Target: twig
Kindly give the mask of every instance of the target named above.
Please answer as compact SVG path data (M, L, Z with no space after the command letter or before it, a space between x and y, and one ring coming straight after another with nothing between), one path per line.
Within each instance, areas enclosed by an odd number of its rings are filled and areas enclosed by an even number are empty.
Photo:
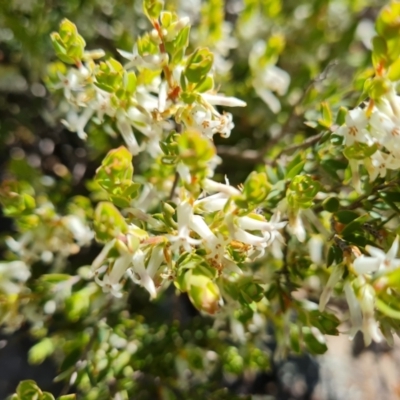
M172 200L179 180L179 173L177 172L175 172L174 180L171 189L169 196L169 200Z
M396 180L383 184L379 185L373 188L370 193L359 196L355 201L346 207L342 208L345 210L353 210L359 207L363 201L367 199L371 196L380 191L394 186L400 183L400 180Z
M245 162L250 164L254 164L258 162L259 156L259 152L256 150L242 150L235 147L231 147L222 145L217 147L217 151L218 155L224 158L231 158L238 161Z
M289 146L282 150L277 158L279 158L280 155L290 153L297 150L309 147L315 144L323 137L324 133L325 132L321 132L321 133L315 135L308 138L301 143L300 144L296 144Z

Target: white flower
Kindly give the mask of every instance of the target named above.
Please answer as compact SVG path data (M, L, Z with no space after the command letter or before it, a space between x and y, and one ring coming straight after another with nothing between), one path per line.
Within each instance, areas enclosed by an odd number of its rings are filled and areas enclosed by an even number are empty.
M228 97L221 94L203 93L205 94L201 94L201 96L208 104L213 105L217 105L231 107L245 107L247 104L243 101L235 97Z
M140 147L133 132L132 127L126 118L125 118L121 116L121 117L117 119L117 126L129 150L132 155L136 155L140 153L143 149L143 143Z
M121 56L131 61L125 65L125 69L129 69L133 67L142 67L153 70L157 70L164 65L167 60L168 55L164 53L157 55L159 54L151 55L152 54L141 56L138 52L137 45L135 44L131 53L121 50L117 50Z
M266 48L266 42L261 40L256 42L251 51L249 58L249 63L254 76L252 84L259 97L266 103L273 113L278 113L281 109L281 105L279 99L272 93L274 92L281 96L286 94L290 84L290 75L285 71L275 65L274 66L275 60L266 65L264 57Z
M334 288L337 282L339 281L343 274L343 268L340 266L335 265L332 268L331 274L324 288L320 298L319 305L319 309L322 313L323 312L330 298Z
M9 262L0 262L0 292L7 294L18 294L21 290L21 283L26 282L29 278L31 274L29 270L27 265L22 261L13 261Z
M360 108L356 108L349 111L346 117L345 121L345 125L341 126L335 133L336 134L344 137L345 145L350 146L357 142L372 144L372 140L369 133L367 129L368 121L365 110Z
M71 232L77 242L79 246L84 246L90 244L90 243L94 236L94 233L90 229L81 219L74 215L69 215L65 217L64 216L63 221L65 225Z
M234 127L234 125L232 121L232 115L233 114L224 112L219 118L219 124L216 128L217 131L222 137L227 138L231 135L231 131Z
M268 65L268 66L258 71L254 80L253 81L253 87L258 95L271 110L275 114L281 111L281 105L279 99L272 93L275 92L281 96L285 95L288 89L290 82L290 75L285 71L274 65Z
M145 265L145 260L146 254L142 250L138 249L135 253L132 258L132 271L137 274L140 278L138 281L133 274L128 274L134 282L139 284L145 288L150 294L151 298L155 298L157 295L156 288L153 279L159 268L164 260L162 249L159 245L158 247L153 248L147 267L147 269Z
M366 347L370 344L373 339L376 342L380 342L382 339L382 335L379 329L378 323L375 319L375 293L373 288L369 285L364 285L359 292L359 298L361 310L363 315L363 319L362 330Z
M122 290L122 285L120 282L123 277L127 271L131 263L131 254L127 253L122 255L116 259L112 267L110 272L108 272L104 275L102 281L98 277L98 272L95 276L95 281L102 287L104 292L109 292L118 298L122 297L121 288ZM97 271L102 272L108 268L105 266Z
M395 258L397 254L399 245L399 238L397 235L391 247L387 253L380 249L372 246L366 246L366 250L372 257L365 256L363 255L359 257L354 261L353 266L355 270L358 274L365 274L385 269L390 270L394 269L400 266L400 259Z
M350 282L346 281L344 285L344 289L347 301L349 308L351 327L349 334L351 341L355 336L358 331L362 329L362 314L360 306L357 298L355 294L352 286Z
M306 232L302 219L299 211L297 214L289 216L289 218L288 231L292 234L296 236L299 242L303 243L306 239Z
M86 139L87 135L85 131L85 127L91 118L94 113L94 109L88 107L79 115L75 110L71 109L67 114L66 119L61 121L71 132L76 132L81 139L84 140Z
M308 246L310 255L310 258L313 263L319 265L323 263L323 256L322 258L323 252L324 240L322 236L320 235L313 235L308 242Z
M190 231L189 226L191 222L193 215L193 208L188 201L182 201L177 207L177 216L178 230L176 235L166 235L167 239L171 242L171 247L172 251L180 253L178 252L182 246L184 250L188 252L192 252L192 247L200 244L202 240L194 239L190 236Z
M190 184L192 180L189 167L181 161L177 164L176 170L180 177L185 183Z

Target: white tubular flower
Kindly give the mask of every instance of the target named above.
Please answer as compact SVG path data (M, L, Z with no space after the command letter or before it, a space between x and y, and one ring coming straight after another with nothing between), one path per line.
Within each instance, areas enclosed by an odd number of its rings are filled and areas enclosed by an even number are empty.
M210 192L220 192L220 194L227 195L228 197L241 194L240 190L239 190L228 184L225 184L219 183L209 179L205 179L203 183L203 187L205 191Z
M231 135L231 131L234 127L234 125L232 121L232 115L233 114L224 112L219 118L219 124L216 128L217 131L222 137L227 138Z
M90 230L90 228L78 217L74 215L70 215L63 218L63 221L65 225L71 232L77 242L79 246L84 246L89 245L92 240L94 236L94 232Z
M345 124L336 130L335 133L336 134L344 137L345 145L350 146L356 142L372 144L372 140L368 131L367 128L369 122L365 110L360 108L356 108L349 111L347 115L346 114Z
M112 266L111 271L107 273L103 276L103 280L98 279L98 274L95 275L95 279L98 284L102 287L104 292L110 292L114 296L118 298L122 297L121 288L122 290L122 285L120 282L127 271L131 264L131 255L128 253L117 258Z
M66 128L72 132L76 132L79 138L83 140L87 139L87 135L85 131L85 127L91 118L94 113L94 109L88 107L79 115L74 109L70 109L66 116L66 120L61 121L66 127Z
M352 340L355 336L358 331L362 329L362 314L360 306L357 298L355 294L352 286L350 282L346 281L344 285L344 289L346 298L349 308L351 326L349 334L349 338Z
M229 195L222 193L216 193L216 194L208 196L205 197L195 201L195 206L204 211L209 212L213 212L222 210L226 204L229 198Z
M193 128L209 138L212 139L214 134L217 132L217 127L219 126L219 122L212 119L211 111L199 105L196 105L191 112L191 116L187 117L184 117L184 122L188 127Z
M167 239L171 242L171 247L172 251L179 253L181 246L187 252L192 252L192 246L195 246L201 244L201 240L194 239L190 236L190 232L189 225L191 222L193 215L193 209L188 201L182 201L177 207L177 214L178 230L177 235L166 235Z
M215 106L213 105L218 105L228 107L245 107L247 104L243 101L235 97L228 97L221 94L217 94L205 93L200 96L209 104Z
M161 68L163 64L167 61L167 54L163 53L159 55L147 55L142 57L138 52L137 45L135 44L131 53L121 50L117 50L121 56L129 60L130 62L124 66L126 69L142 67L153 70L157 70Z
M380 342L382 339L382 335L379 329L379 327L374 315L375 313L375 293L372 287L368 285L364 285L361 289L359 294L360 296L360 305L363 316L362 333L363 331L365 345L368 346L373 339L376 342Z
M277 239L280 241L284 241L279 231L281 229L285 227L287 223L286 221L282 222L279 222L279 215L274 215L270 222L264 220L264 221L252 218L247 216L238 218L237 223L240 228L247 230L252 230L261 231L262 234L265 241L261 247L265 247L268 246Z
M288 89L290 82L290 75L285 71L274 65L269 65L264 69L257 71L255 79L253 81L253 87L258 95L271 110L275 114L279 113L281 109L281 105L279 99L272 93L275 92L281 96L285 95Z
M319 265L323 263L323 256L322 258L323 252L324 240L322 236L320 235L313 235L309 241L308 240L308 245L310 256L311 261L315 264Z
M382 177L386 177L387 170L391 166L392 156L388 154L383 153L378 150L370 158L370 160L365 160L365 166L369 174L371 182L375 181L378 176Z
M116 109L112 106L111 102L111 98L110 94L103 91L97 88L96 89L96 99L93 103L93 108L97 109L96 110L96 114L97 118L100 123L104 121L104 115L107 115L111 117L114 117L116 113Z
M66 76L58 72L58 76L60 80L60 83L53 86L56 89L63 88L64 92L64 96L68 101L73 100L73 92L82 89L82 80L85 76L77 69L70 69Z
M134 254L132 258L132 265L133 263L132 271L137 274L141 279L137 280L134 274L129 274L131 278L134 282L139 284L145 288L150 294L153 299L157 296L157 291L153 279L155 275L162 263L164 259L161 247L157 247L153 249L153 250L148 263L147 270L145 264L145 258L146 254L142 250L138 249Z
M100 269L103 265L104 262L107 258L109 252L116 242L116 239L113 239L105 245L99 254L95 259L92 264L91 268L93 272L95 272Z
M327 283L324 288L320 298L319 304L319 308L320 312L323 312L332 294L334 288L337 282L339 281L343 274L343 268L340 266L334 266L333 268L330 276Z
M129 123L125 117L121 117L117 119L117 126L129 150L132 155L136 155L140 153L143 149L143 145L139 146L139 145L133 132L132 127Z
M269 222L265 220L261 220L252 218L247 216L243 216L245 217L239 217L238 220L238 226L244 229L249 230L258 230L263 232L267 231L269 232L273 232L274 230L281 229L285 227L287 223L286 221L282 222Z
M0 292L4 293L8 295L20 293L21 289L21 284L27 281L31 275L27 265L22 261L13 261L9 262L0 262Z
M359 257L354 261L353 266L355 270L358 274L365 274L381 270L392 270L400 266L400 259L395 258L397 254L399 245L399 238L397 235L390 249L387 253L380 249L372 246L366 246L366 250L372 257L365 256L363 255Z
M300 215L300 211L294 216L290 216L289 218L288 231L292 234L296 236L299 242L303 243L306 239L306 232L302 219Z
M190 184L192 180L192 178L190 172L189 167L186 165L181 161L177 164L176 170L180 177L185 183Z

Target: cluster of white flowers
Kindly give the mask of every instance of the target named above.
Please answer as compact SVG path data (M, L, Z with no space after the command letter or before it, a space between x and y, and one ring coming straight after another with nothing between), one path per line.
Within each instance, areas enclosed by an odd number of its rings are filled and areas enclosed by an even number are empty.
M14 252L27 265L31 265L35 262L40 261L46 264L52 264L53 270L58 271L63 268L68 257L79 252L81 247L89 245L94 237L94 233L90 228L86 220L76 215L61 216L55 213L51 204L47 203L37 209L36 214L40 217L40 222L34 227L20 236L17 240L11 237L7 238L6 242L10 250Z
M375 303L376 295L374 287L370 282L370 274L378 272L383 273L393 271L400 266L400 259L396 258L399 246L399 239L397 236L387 254L381 249L368 245L365 250L372 256L359 255L354 261L351 268L356 276L355 279L346 279L343 287L349 308L350 320L351 326L349 334L350 339L354 338L355 334L359 331L363 333L365 344L369 345L371 341L380 342L383 337L380 327L375 317ZM335 266L320 298L320 310L323 311L332 293L334 287L340 280L344 273L344 269L343 265Z
M237 209L230 200L232 196L238 195L242 192L228 184L222 184L206 179L204 186L205 191L199 199L193 201L186 192L182 192L176 209L177 221L175 229L169 233L156 236L152 236L131 223L129 227L129 232L123 240L114 239L107 244L93 263L92 268L97 282L102 286L104 291L110 292L117 297L122 297L123 277L129 277L136 283L142 285L150 294L154 298L157 292L157 288L162 286L168 279L173 269L174 262L185 252L190 254L201 248L205 250L204 260L211 266L219 271L243 273L229 254L228 247L234 243L245 255L246 261L250 262L264 255L265 249L277 240L282 242L283 239L279 231L286 226L286 222L280 222L278 216L273 216L271 221L267 221L264 217L256 213L245 216L236 216ZM146 221L152 226L153 218L149 217ZM111 249L117 249L119 255L115 257L115 252L111 253ZM160 228L159 223L156 219L154 227ZM210 225L210 219L218 222ZM219 217L214 216L219 212Z
M129 61L123 68L125 72L135 71L140 75L144 70L148 72L145 84L138 79L136 90L128 99L126 107L121 106L120 102L116 101L114 93L106 91L96 85L99 66L91 60L83 63L77 68L71 67L66 75L59 74L59 83L52 86L56 89L63 88L65 99L69 108L63 121L64 125L70 130L77 133L81 139L85 139L87 135L85 130L88 123L92 118L95 123L104 123L104 116L111 117L130 151L134 156L145 149L153 158L161 154L159 142L175 128L174 122L184 124L184 128L196 129L210 139L217 133L228 138L234 125L231 114L218 112L215 106L241 107L247 105L238 99L217 94L212 89L206 93L199 93L199 101L188 104L181 100L179 96L181 78L186 62L185 58L181 63L172 66L168 65L168 54L161 51L157 54L140 55L136 44L131 52L119 50L120 55ZM176 34L188 25L190 20L184 16L175 23L175 29L165 34L165 40L171 40L171 34ZM168 68L169 79L161 79L161 72L163 68ZM154 28L151 34L154 40L159 37L157 32ZM102 56L101 52L96 52L96 58ZM138 132L142 138L138 141ZM113 134L112 128L107 130Z
M345 146L351 146L357 143L361 143L370 146L376 145L376 150L370 157L366 157L362 162L365 166L372 182L379 176L385 177L388 170L398 170L400 167L400 97L395 94L393 87L384 97L375 103L373 108L361 106L349 111L346 117L345 124L338 129L335 133L343 137ZM355 162L352 159L353 163L354 175L357 176L357 169L360 162Z
M252 83L255 90L259 97L266 103L273 113L279 113L281 109L281 104L275 93L280 96L286 95L290 82L290 75L285 71L277 66L271 61L267 61L263 60L266 48L266 45L265 41L259 41L254 45L249 58L249 62L254 76Z

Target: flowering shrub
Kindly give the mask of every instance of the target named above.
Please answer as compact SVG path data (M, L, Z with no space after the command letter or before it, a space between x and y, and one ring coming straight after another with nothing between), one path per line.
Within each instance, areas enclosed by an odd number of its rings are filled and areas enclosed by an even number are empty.
M318 0L288 7L279 1L246 1L234 24L227 21L222 0L208 0L196 12L197 3L143 0L143 8L147 21L134 10L138 22L135 40L118 38L124 50L89 48L74 23L65 18L50 38L57 60L49 64L44 80L52 98L46 121L60 120L70 132L67 140L87 141L88 163L99 162L83 180L85 165L77 163L69 168L59 162L53 163L52 174L38 168L34 174L35 157L24 162L15 132L8 167L0 189L0 198L4 215L14 220L15 232L5 237L5 260L0 262L0 322L9 333L27 323L37 342L30 350L29 361L39 363L51 355L60 365L56 380L66 382L61 398L73 398L66 394L75 390L88 399L135 398L179 399L195 391L193 399L212 392L215 399L233 395L219 389L240 374L268 370L270 359L307 351L318 355L326 351L325 335L348 334L351 339L361 330L366 345L384 340L391 344L400 327L399 269L398 248L400 144L400 98L397 93L400 76L400 3L392 2L379 11L360 2L339 0L322 5ZM54 398L31 381L22 382L13 398ZM184 292L198 315L188 323L177 299ZM44 156L53 142L41 138L39 145ZM277 345L274 353L267 347L272 336ZM38 82L31 92L41 94ZM335 299L346 298L345 307Z

